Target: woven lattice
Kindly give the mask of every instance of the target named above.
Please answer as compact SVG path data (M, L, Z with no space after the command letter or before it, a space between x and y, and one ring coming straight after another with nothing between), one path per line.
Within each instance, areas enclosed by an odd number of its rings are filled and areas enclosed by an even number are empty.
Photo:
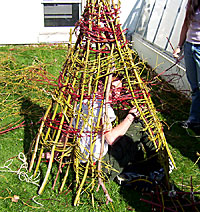
M40 166L43 153L49 151L51 155L48 165L48 169L39 191L39 195L43 191L52 168L52 164L55 156L55 152L61 152L57 160L59 163L59 171L54 183L55 184L58 176L64 166L67 167L65 174L62 180L61 192L66 182L71 165L73 166L76 175L76 196L74 205L79 204L81 192L88 190L93 196L95 185L102 186L108 201L112 201L103 183L106 179L106 175L103 170L112 168L103 161L102 153L99 158L94 158L93 151L96 138L100 133L102 136L102 144L104 142L104 134L107 129L107 102L121 110L129 109L134 106L139 110L140 118L144 124L144 130L158 151L163 151L167 152L173 163L173 159L168 148L161 123L158 118L156 110L150 96L149 91L145 83L141 78L145 65L138 61L136 53L129 48L125 36L118 19L119 13L119 6L108 0L88 0L82 18L77 22L74 33L78 36L75 45L70 46L65 64L58 80L59 89L57 89L42 121L37 137L33 143L32 157L29 170L30 172L34 168L36 174ZM123 76L123 89L120 97L113 96L112 103L109 99L109 93L112 92L111 81L112 75L118 75ZM86 133L91 138L89 155L85 164L81 163L84 157L81 147L80 141L86 125L90 126L90 131ZM94 103L97 99L100 103L98 117L94 116ZM82 109L86 103L88 107L88 114L83 114ZM90 182L85 188L85 181L90 177ZM80 128L79 122L83 122ZM93 121L96 117L96 122Z

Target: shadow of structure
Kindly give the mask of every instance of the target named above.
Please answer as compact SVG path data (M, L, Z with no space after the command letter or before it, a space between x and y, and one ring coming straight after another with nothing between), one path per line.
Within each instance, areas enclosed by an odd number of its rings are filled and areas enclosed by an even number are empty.
M139 0L135 1L134 5L130 13L125 21L123 25L123 29L127 29L126 34L127 39L130 41L133 39L131 38L134 32L137 30L139 34L144 35L142 36L146 37L147 27L148 24L146 23L149 21L150 15L150 5L148 0Z
M187 157L189 159L194 163L196 163L199 156L198 155L200 151L200 138L198 133L198 135L192 130L188 129L184 129L179 126L175 125L177 126L172 127L170 131L165 130L167 131L165 133L169 144L174 148L178 150L183 157ZM197 165L200 169L200 163L197 163Z
M164 130L167 141L174 149L178 150L183 157L187 157L189 159L195 164L199 156L197 154L200 150L200 130L199 128L199 132L191 129L185 129L181 127L181 122L187 120L189 115L190 107L191 103L189 99L179 92L172 89L171 91L173 92L173 96L169 97L169 96L170 95L163 91L162 95L169 99L165 100L167 104L162 113L166 122L169 126L165 126ZM200 169L200 163L197 163L197 165ZM176 155L173 156L176 157Z
M36 135L38 131L40 124L41 117L43 117L45 111L44 108L41 107L36 104L35 104L28 98L24 98L21 105L21 110L20 115L23 116L24 116L25 125L24 130L24 144L23 142L24 153L26 154L29 152L30 146Z
M162 211L185 212L199 212L200 208L200 200L198 197L192 196L191 198L191 194L182 191L175 187L172 188L175 190L168 191L157 185L154 189L146 191L140 191L130 186L126 187L121 187L120 189L120 193L127 202L129 206L128 210L133 210L137 212Z
M143 7L143 5L140 5L140 0L137 0L134 5L129 15L123 25L124 30L125 28L127 29L126 34L127 39L130 40L131 40L131 37L135 29L139 18L141 13L141 11Z

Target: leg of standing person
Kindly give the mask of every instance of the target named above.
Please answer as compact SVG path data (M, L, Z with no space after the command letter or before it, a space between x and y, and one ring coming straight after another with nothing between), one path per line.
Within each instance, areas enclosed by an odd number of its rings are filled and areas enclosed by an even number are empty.
M190 110L190 114L187 122L189 126L192 122L192 124L200 124L200 79L200 45L196 45L186 42L184 48L185 62L187 77L191 87L192 91L192 102Z

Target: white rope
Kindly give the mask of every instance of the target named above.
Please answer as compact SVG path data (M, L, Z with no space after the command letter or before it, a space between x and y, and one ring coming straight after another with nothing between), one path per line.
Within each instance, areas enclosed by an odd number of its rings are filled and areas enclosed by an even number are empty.
M18 156L18 159L23 163L17 171L12 170L10 167L13 162L13 159L10 159L5 162L3 167L0 167L0 172L8 172L15 173L17 174L20 181L24 181L28 183L35 184L33 185L39 186L39 180L40 172L38 172L38 174L35 178L34 175L29 176L28 173L28 166L27 159L24 153L20 152Z
M38 194L36 197L35 195L32 199L33 202L43 207L44 205L36 201L35 198L39 196Z

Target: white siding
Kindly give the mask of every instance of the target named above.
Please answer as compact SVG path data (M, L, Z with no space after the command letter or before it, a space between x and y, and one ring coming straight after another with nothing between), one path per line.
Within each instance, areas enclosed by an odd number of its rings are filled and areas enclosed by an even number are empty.
M1 2L0 13L0 30L1 28L0 44L13 44L32 43L36 43L38 42L38 38L39 32L43 26L43 8L40 0L7 0Z
M1 19L0 26L1 33L0 40L0 44L27 44L31 43L52 42L69 42L69 32L71 27L44 27L43 3L50 3L53 1L51 0L5 0L1 2L0 13L0 21ZM131 5L134 0L121 0L121 8L120 19L122 25L126 19L132 8ZM55 2L60 3L82 3L82 8L83 10L86 3L86 0L53 0ZM73 37L73 41L75 41L77 37Z
M25 44L47 42L69 42L69 37L70 27L44 27L44 17L43 6L42 2L51 3L51 0L46 1L38 0L5 0L1 2L0 13L0 21L1 19L0 26L1 33L0 40L0 44ZM56 1L59 3L80 3L82 0L70 0L66 1Z

